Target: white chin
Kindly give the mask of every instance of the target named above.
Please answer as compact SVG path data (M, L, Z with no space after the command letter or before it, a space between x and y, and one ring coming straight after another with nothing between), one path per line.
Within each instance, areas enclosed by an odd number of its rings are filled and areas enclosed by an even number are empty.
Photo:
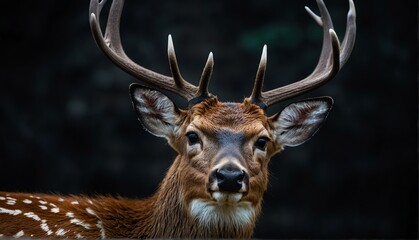
M255 213L255 209L249 201L241 201L243 193L237 193L231 194L218 192L214 192L212 195L213 200L194 198L189 204L189 209L192 217L196 219L201 224L205 226L242 226L250 224L254 221Z
M225 193L217 191L212 193L212 198L219 203L233 203L231 204L237 203L242 199L243 195L242 193Z

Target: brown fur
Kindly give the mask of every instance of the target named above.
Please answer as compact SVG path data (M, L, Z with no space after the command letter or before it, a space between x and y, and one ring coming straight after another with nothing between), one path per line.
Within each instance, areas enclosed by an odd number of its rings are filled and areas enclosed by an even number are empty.
M253 153L252 145L246 145L237 149L242 157L241 164L246 168L249 175L249 191L243 196L242 201L248 202L253 206L255 213L250 222L242 225L223 223L202 226L191 215L188 206L191 200L199 198L211 201L212 197L207 190L208 176L216 161L219 152L226 151L214 136L221 131L227 131L241 134L245 137L244 141L251 144L263 129L272 134L272 120L265 115L262 109L250 103L246 100L242 103L222 103L213 98L196 105L189 110L182 110L178 111L179 131L168 138L172 146L179 154L170 168L156 193L151 197L144 200L104 197L88 197L19 193L12 193L0 192L0 236L12 236L23 230L25 237L59 237L74 238L78 237L95 238L204 238L251 238L257 218L260 214L262 197L267 187L268 179L268 163L271 156L279 150L275 143L268 143L266 153L262 158ZM200 154L188 155L186 148L188 141L185 135L186 128L192 125L201 133L204 142ZM53 207L60 210L54 212Z
M196 237L202 238L209 237L251 237L255 223L243 227L215 226L211 229L199 227L190 216L184 203L195 197L209 199L210 197L205 188L210 165L203 166L194 168L184 152L185 138L183 133L170 139L174 148L180 153L169 170L159 189L151 198L143 200L135 200L122 198L100 197L89 198L85 197L19 193L0 193L0 197L17 199L14 205L7 205L7 200L0 200L0 208L12 210L18 209L22 213L15 215L0 212L0 234L7 236L12 236L22 230L25 236L40 237L57 237L57 231L62 228L65 232L62 237L76 238L75 237L101 238L99 220L107 237L112 238L132 237L139 238L173 238ZM221 103L214 98L195 106L188 111L181 111L182 126L187 126L196 117L200 117L199 129L211 136L217 129L226 128L236 131L244 131L254 135L253 122L259 122L268 127L267 119L262 110L253 104ZM261 198L266 188L267 180L267 171L261 169L267 169L266 164L257 164L253 168L258 169L249 172L255 174L250 179L250 184L253 192L247 195L246 199L254 204L257 212L260 212ZM88 229L70 222L71 219L78 219L90 226ZM31 212L40 218L40 222L23 214ZM57 214L50 211L54 206L60 210ZM24 199L32 201L32 204L24 203ZM42 220L46 220L44 228L41 228ZM68 211L73 213L74 217L67 216ZM87 208L92 210L94 214L88 213ZM70 204L76 200L79 204ZM43 205L48 209L40 209ZM61 202L57 199L65 199Z

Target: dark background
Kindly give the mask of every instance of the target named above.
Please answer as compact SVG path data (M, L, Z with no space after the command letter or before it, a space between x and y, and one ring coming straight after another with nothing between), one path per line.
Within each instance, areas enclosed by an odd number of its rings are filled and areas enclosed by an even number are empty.
M302 146L287 149L272 159L270 185L264 199L264 212L257 226L255 238L416 238L418 222L417 102L417 1L396 2L379 0L361 1L356 3L358 28L355 48L349 61L336 78L325 86L303 97L330 95L335 99L334 109L318 134ZM144 198L154 192L175 155L164 139L159 139L144 131L137 120L128 95L128 85L136 80L115 67L99 50L92 39L88 24L88 1L9 1L10 6L2 8L0 16L1 71L0 104L0 190L11 191L52 192L67 194L105 194ZM181 70L185 78L196 84L209 51L214 51L215 69L209 90L225 101L240 101L250 94L263 43L268 45L268 64L265 89L270 89L302 79L313 70L319 55L322 39L321 30L305 12L304 4L318 13L315 1L237 0L232 1L160 0L126 1L122 27L122 38L127 54L144 66L169 75L166 53L167 34L173 35ZM343 39L348 1L330 1L325 2L333 18L338 35ZM269 115L279 111L288 101L270 109ZM179 106L185 106L185 102L178 101Z

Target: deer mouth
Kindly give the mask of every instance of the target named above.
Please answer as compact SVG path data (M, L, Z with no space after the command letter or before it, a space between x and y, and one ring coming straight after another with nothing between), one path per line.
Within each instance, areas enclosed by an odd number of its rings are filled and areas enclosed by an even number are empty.
M239 202L243 197L243 193L231 193L225 192L215 191L211 193L212 200L216 201L218 203L231 204L235 204Z

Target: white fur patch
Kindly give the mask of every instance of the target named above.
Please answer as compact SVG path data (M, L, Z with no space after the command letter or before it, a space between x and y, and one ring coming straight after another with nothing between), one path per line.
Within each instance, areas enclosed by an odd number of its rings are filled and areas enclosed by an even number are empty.
M101 234L101 238L104 239L106 238L105 228L104 227L102 221L98 221L96 225L99 229Z
M66 215L67 217L74 218L74 213L70 212L67 212Z
M18 232L14 235L12 236L15 238L19 238L23 236L24 236L24 231L22 230Z
M6 196L7 201L6 204L11 205L15 205L17 200L15 198L7 197Z
M48 208L48 207L43 205L39 205L39 207L43 210L47 210Z
M72 201L71 204L74 205L78 205L80 203L77 201Z
M192 216L202 225L220 225L241 226L246 225L252 223L255 216L255 210L250 202L241 202L233 204L229 204L212 202L202 199L193 199L189 205L189 209Z
M25 216L32 219L36 221L41 221L40 217L32 212L31 212L24 213Z
M97 217L96 213L94 212L95 211L90 208L86 208L87 213L89 213L89 214Z
M32 201L28 199L24 199L22 202L26 204L31 204L32 202Z
M59 213L60 211L60 209L58 208L52 208L51 211L53 213Z
M87 213L94 216L99 219L98 220L96 226L100 231L101 235L101 238L104 239L106 238L105 227L104 229L103 222L102 223L101 218L97 215L95 211L90 208L86 208Z
M65 230L61 228L59 229L54 233L58 236L63 236L70 231L66 230Z
M46 220L42 220L41 223L41 229L45 231L47 234L47 235L51 235L53 233L49 228L48 223L47 225Z
M0 207L0 213L5 213L10 215L14 215L14 216L18 215L22 213L22 211L17 209L16 210L12 210L3 208Z
M90 225L86 223L85 223L82 221L76 218L74 218L70 220L70 222L76 225L84 227L86 229L90 229Z

